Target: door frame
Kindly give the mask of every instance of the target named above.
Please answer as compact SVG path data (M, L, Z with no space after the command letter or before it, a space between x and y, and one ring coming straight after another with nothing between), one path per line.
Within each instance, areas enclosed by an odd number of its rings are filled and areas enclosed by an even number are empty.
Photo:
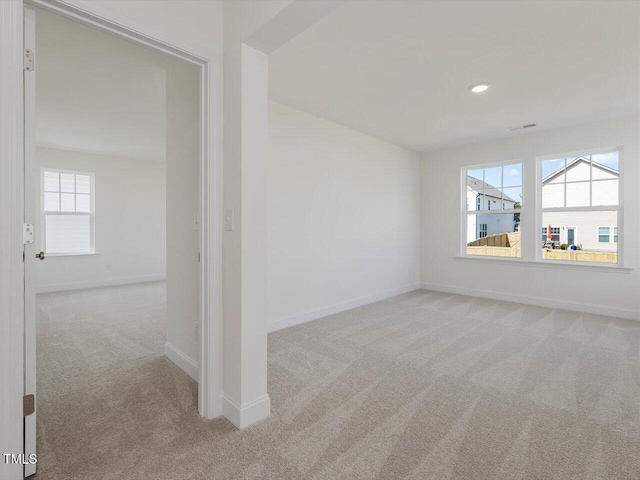
M179 58L200 68L201 132L200 161L201 219L201 301L198 411L204 418L215 418L221 414L221 395L222 269L222 173L221 136L217 131L221 123L221 108L210 109L210 99L221 100L221 59L208 56L161 34L140 26L114 12L89 3L70 0L10 0L0 2L0 98L2 105L0 112L0 225L0 329L0 392L2 403L0 418L3 428L0 433L0 451L23 453L22 397L24 392L24 284L22 232L24 213L24 139L23 38L24 4L35 6L66 17L159 52ZM13 479L19 466L7 466L0 458L0 477Z
M22 235L22 226L24 215L24 197L23 158L24 154L23 95L23 6L20 0L0 2L0 109L0 332L0 426L0 453L24 454L23 435L22 398L24 394L25 353L24 346L24 273ZM23 465L5 463L4 458L0 458L0 478L14 479L24 477Z

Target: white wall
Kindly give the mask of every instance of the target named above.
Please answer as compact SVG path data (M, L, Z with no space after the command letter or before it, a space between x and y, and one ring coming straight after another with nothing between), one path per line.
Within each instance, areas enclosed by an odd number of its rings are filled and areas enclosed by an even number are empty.
M420 163L418 154L350 129L271 101L269 107L268 271L267 301L269 329L273 330L322 316L338 309L350 307L359 299L372 300L385 293L418 286L420 258Z
M267 55L245 44L249 37L289 5L291 0L267 2L252 0L248 1L224 1L224 179L223 200L225 212L233 212L233 228L225 228L222 239L222 303L224 323L222 331L223 378L222 413L240 429L270 415L270 400L267 390L266 271L266 208L268 61Z
M103 9L109 11L108 17L118 16L126 20L126 24L135 26L140 30L155 36L159 36L164 39L168 39L175 44L187 49L192 53L196 53L213 60L222 53L222 26L223 4L222 0L190 0L186 6L184 0L163 0L160 6L156 0L128 0L124 1L104 0L67 0L71 3L81 5L90 3L93 10Z
M200 120L199 113L200 92L199 87L200 81L199 70L194 66L178 60L167 60L167 129L166 134L167 202L166 206L167 222L167 309L166 354L179 366L196 379L200 359L198 330L201 309L200 276L200 265L198 254L200 249L201 221L195 224L195 215L200 219Z
M639 318L640 279L638 264L640 255L639 222L640 161L639 156L639 117L633 117L574 127L523 134L504 140L480 143L422 154L422 281L424 287L536 303L548 304L577 310L606 313L631 318ZM484 259L459 259L461 242L460 170L464 165L516 160L522 160L524 164L524 197L522 215L522 260L535 260L529 256L540 244L540 232L535 223L535 163L538 156L617 146L624 146L623 182L624 186L624 241L623 250L625 267L632 267L632 271L591 270L587 267L551 267L547 265L520 265ZM438 206L434 205L434 199L438 199ZM430 235L435 230L439 235Z
M100 155L42 148L36 150L36 159L39 168L53 168L95 173L95 237L96 255L64 257L48 257L45 261L37 262L37 289L41 292L165 278L166 273L165 259L166 249L165 232L166 226L165 215L166 179L165 164L159 161L143 161L110 157ZM42 205L39 190L37 206ZM41 233L41 229L36 227L36 232Z

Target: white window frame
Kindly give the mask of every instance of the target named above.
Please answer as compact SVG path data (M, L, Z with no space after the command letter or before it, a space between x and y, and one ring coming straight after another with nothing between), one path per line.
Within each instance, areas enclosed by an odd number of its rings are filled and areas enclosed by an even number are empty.
M623 235L619 235L624 231L623 223L624 175L624 150L622 146L614 146L581 150L540 156L536 157L536 175L535 179L536 189L536 232L540 232L543 225L543 214L546 212L615 211L617 215L618 231L617 257L619 261L615 264L561 260L543 260L542 255L542 248L536 248L535 255L535 261L542 264L577 265L588 267L598 266L613 267L620 267L624 266L623 255ZM542 163L547 160L594 155L608 153L617 151L619 164L618 179L618 205L612 206L560 207L548 208L542 208ZM590 180L590 200L592 197L591 193L593 180ZM565 206L566 204L566 188L565 190Z
M40 198L38 210L40 214L40 220L41 232L40 239L40 247L41 251L46 252L47 258L56 257L83 256L96 254L95 237L95 174L91 172L71 170L55 168L42 167L40 170L40 185L39 198ZM52 172L60 174L68 174L90 176L90 212L78 212L44 211L44 184L45 172ZM50 253L46 251L46 215L89 215L90 219L90 252Z
M600 225L596 227L597 229L596 235L597 237L597 243L603 243L605 244L612 243L612 238L613 234L612 231L612 227L607 225ZM608 241L600 241L600 229L602 228L606 228L608 233L606 235L608 239L606 240Z
M619 234L615 232L617 231L615 230L619 228L617 226L609 225L599 225L596 227L597 231L596 235L598 239L598 243L618 243L619 241ZM608 236L609 238L607 242L600 242L600 233L599 235L600 228L608 228L609 230L609 234ZM618 236L618 242L614 239Z
M509 262L521 262L524 255L521 248L521 257L515 257L503 258L495 256L468 255L467 250L467 237L468 233L467 228L469 215L492 215L520 213L520 223L522 226L522 215L524 211L524 198L522 200L520 209L499 209L469 210L467 206L467 173L469 170L486 169L511 165L520 164L522 176L521 182L522 194L524 197L525 185L525 163L524 159L509 160L479 164L462 166L460 171L461 193L460 236L460 255L462 258L479 259L485 259L489 260L496 259ZM501 182L504 183L504 177Z

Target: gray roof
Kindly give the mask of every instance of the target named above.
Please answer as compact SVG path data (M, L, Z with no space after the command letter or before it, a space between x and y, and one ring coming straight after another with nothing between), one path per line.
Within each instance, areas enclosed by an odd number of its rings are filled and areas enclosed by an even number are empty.
M503 195L501 191L495 187L481 180L471 176L467 175L467 186L473 190L481 194L484 192L484 195L494 198L507 200L516 203L514 202L518 202L505 194Z

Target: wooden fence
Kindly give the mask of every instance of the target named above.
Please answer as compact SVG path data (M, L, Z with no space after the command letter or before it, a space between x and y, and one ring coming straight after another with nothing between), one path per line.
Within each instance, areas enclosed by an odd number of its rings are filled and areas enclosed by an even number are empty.
M520 248L500 247L490 246L485 245L481 246L467 246L467 254L470 255L498 256L503 257L520 257Z
M567 250L555 249L553 250L543 250L542 254L542 258L548 260L573 261L604 263L618 263L617 252L584 251L586 250ZM505 257L521 257L519 244L516 248L489 246L485 245L483 246L467 246L467 255L479 255Z
M490 247L505 247L518 248L520 245L520 232L514 232L512 233L505 233L493 235L481 238L468 243L468 246L473 247L487 246Z
M543 250L542 258L550 260L581 261L586 262L609 263L617 263L618 259L617 252L590 251L586 250L567 250L555 249L553 250Z

